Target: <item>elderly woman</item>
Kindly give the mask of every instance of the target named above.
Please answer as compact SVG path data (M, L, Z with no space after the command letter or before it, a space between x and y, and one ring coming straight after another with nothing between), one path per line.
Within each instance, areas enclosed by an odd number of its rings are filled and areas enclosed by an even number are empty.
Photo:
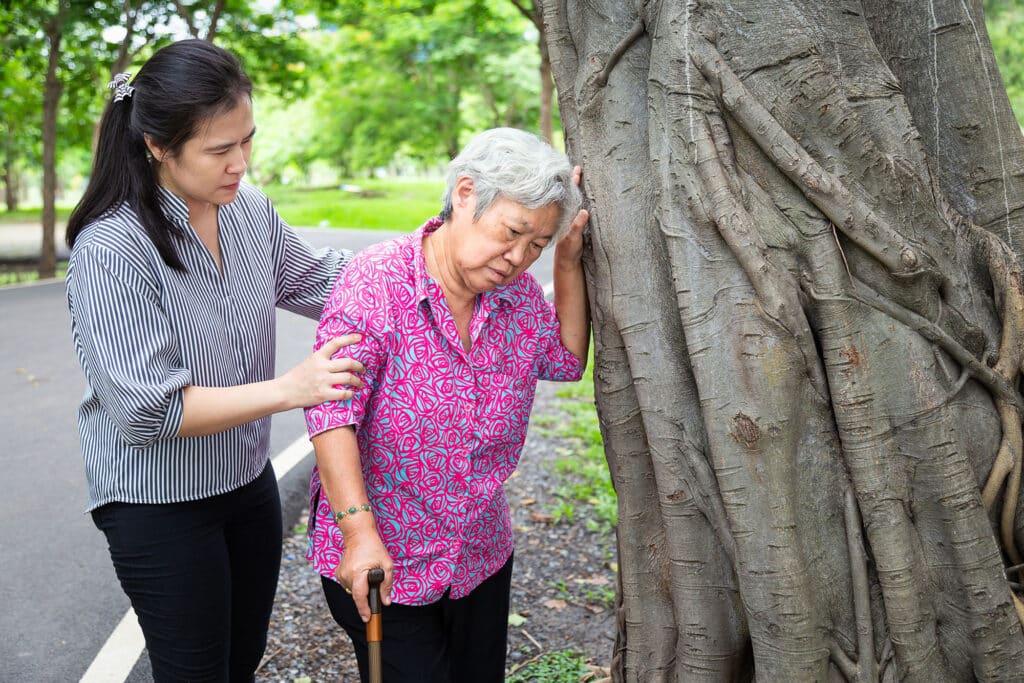
M449 167L442 212L413 233L362 252L340 276L322 316L316 339L317 348L341 333L360 333L363 340L345 351L365 366L364 385L350 400L329 402L305 411L317 463L311 481L310 558L321 577L330 612L353 641L364 681L368 678L364 622L369 619L367 571L378 566L385 570L383 593L387 636L382 649L385 681L502 681L504 673L513 546L512 525L502 485L515 469L522 449L537 380L576 381L582 376L589 340L589 316L580 256L587 213L579 209L578 173L565 156L530 134L511 129L494 129L475 137ZM546 247L555 243L555 303L548 304L537 281L526 271Z

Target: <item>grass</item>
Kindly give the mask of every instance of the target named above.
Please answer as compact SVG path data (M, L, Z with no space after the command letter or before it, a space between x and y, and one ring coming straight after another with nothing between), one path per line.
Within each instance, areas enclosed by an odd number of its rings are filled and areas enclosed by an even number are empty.
M0 209L0 224L7 223L14 223L37 222L41 222L42 211L42 207L32 207L28 208L24 208L13 211L9 211ZM57 222L65 222L68 218L73 208L72 206L58 206L56 210Z
M538 658L531 660L512 672L506 679L506 683L576 683L588 673L585 659L571 650L561 650L545 654Z
M603 532L610 531L617 521L617 501L608 470L594 400L593 362L592 351L586 372L581 382L564 385L556 394L562 401L560 407L563 417L546 421L539 425L547 434L565 440L567 446L562 449L554 465L563 482L554 492L557 500L547 508L555 521L574 521L578 515L584 516L587 529Z
M348 191L337 188L301 188L277 185L263 188L274 204L279 214L291 225L303 226L384 230L411 231L441 210L440 198L444 188L443 180L399 179L370 179L351 181L363 191Z
M38 271L31 266L27 267L0 267L0 287L35 281L39 279ZM65 277L67 264L67 261L59 261L57 265L56 277L60 279Z

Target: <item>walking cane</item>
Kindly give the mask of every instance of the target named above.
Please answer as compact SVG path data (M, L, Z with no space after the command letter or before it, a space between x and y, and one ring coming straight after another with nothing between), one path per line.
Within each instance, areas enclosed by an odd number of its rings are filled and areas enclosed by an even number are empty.
M380 586L384 579L384 571L379 568L373 568L368 573L369 590L368 599L371 611L371 616L366 628L369 657L369 683L383 683L381 644L382 638L382 623Z

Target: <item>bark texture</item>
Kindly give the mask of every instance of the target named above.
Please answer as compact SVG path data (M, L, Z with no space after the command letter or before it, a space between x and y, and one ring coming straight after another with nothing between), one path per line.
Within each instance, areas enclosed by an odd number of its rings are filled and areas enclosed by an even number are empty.
M582 165L592 214L587 267L595 328L597 398L610 469L619 497L619 630L612 675L622 681L921 681L1024 680L1024 635L1006 566L1019 563L1024 537L1020 500L1024 293L1017 249L1024 245L1024 149L985 37L980 3L780 0L546 0L543 10L569 153Z

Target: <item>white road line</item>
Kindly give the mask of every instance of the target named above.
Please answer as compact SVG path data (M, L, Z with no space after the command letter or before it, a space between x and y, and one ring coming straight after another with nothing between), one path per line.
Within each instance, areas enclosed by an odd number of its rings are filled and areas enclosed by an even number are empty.
M80 683L124 683L145 647L144 638L133 609L129 609L80 680Z
M134 611L130 607L80 680L80 683L122 683L127 679L143 651L145 645L144 638ZM293 467L301 462L312 450L312 446L307 436L303 435L293 441L289 446L272 458L276 478L279 482Z

